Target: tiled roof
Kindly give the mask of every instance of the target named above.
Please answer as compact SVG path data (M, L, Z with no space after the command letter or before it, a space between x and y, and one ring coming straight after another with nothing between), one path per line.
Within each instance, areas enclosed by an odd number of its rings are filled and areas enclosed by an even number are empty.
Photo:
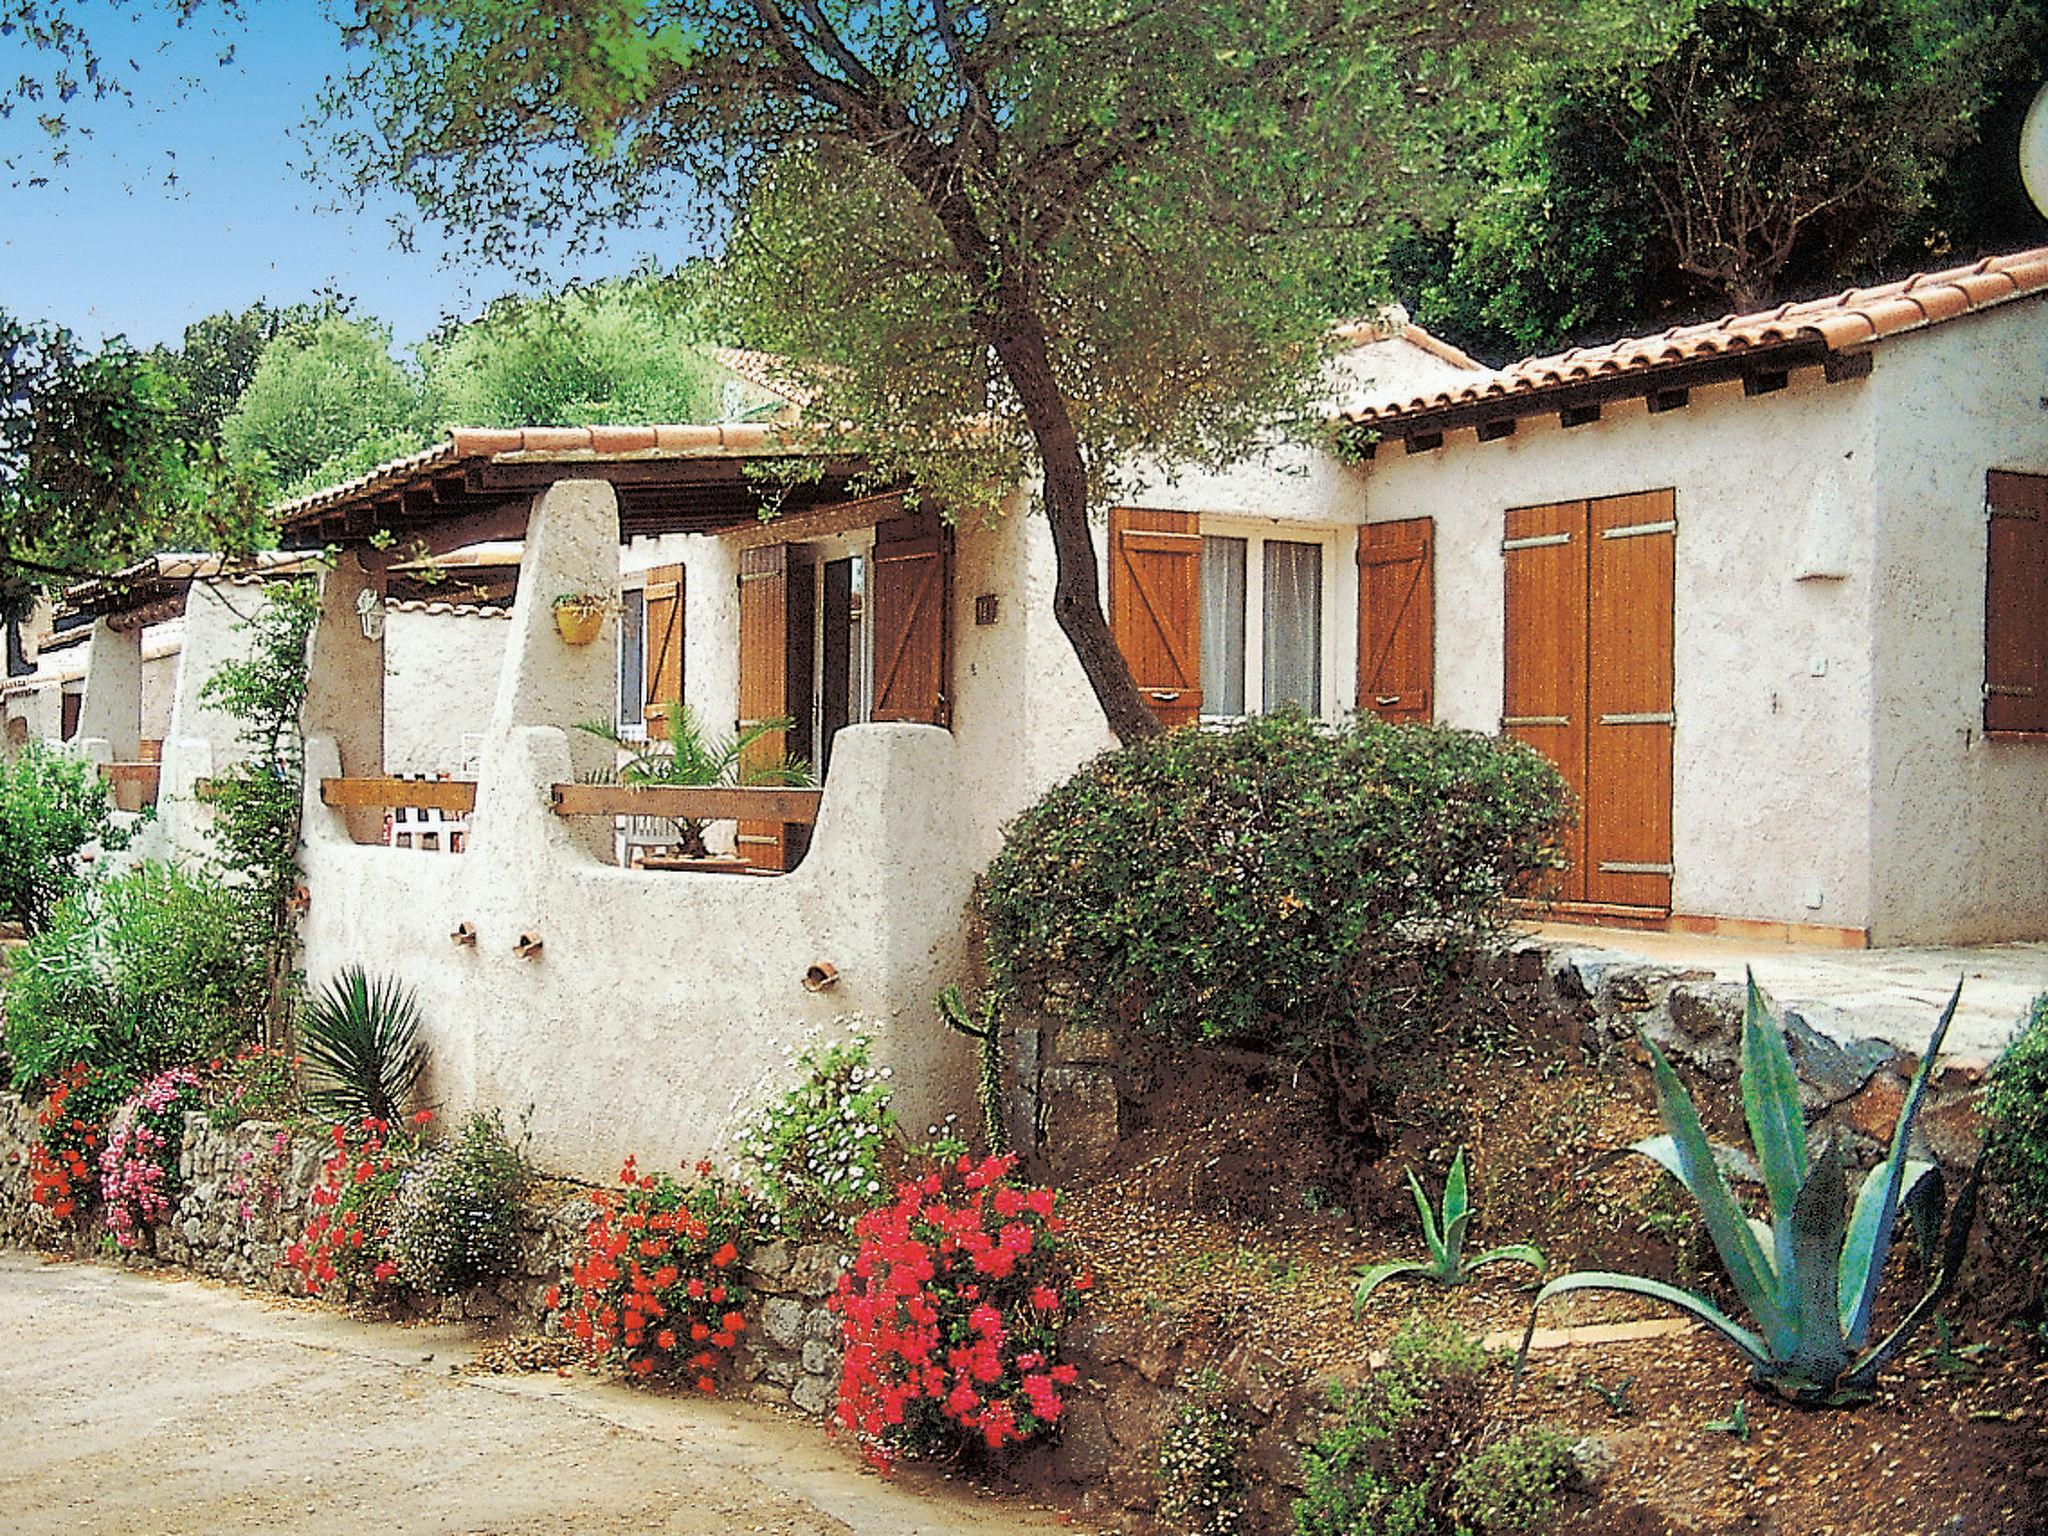
M387 598L385 606L388 611L448 616L510 619L512 610L508 604L492 603L452 603L440 600L407 599Z
M1858 350L1874 342L1928 327L2048 289L2048 246L1822 298L1780 305L1770 310L1670 328L1664 332L1517 362L1458 387L1344 412L1339 420L1358 425L1388 425L1452 408L1474 406L1635 375L1649 379L1659 371L1688 364L1804 344L1831 353Z
M711 357L735 376L764 390L801 409L812 403L815 393L798 378L789 359L778 354L746 348L713 347L707 349Z
M454 428L444 440L425 449L384 462L346 481L303 495L272 510L285 526L309 513L412 482L426 472L453 467L466 461L567 462L637 458L745 457L790 450L785 443L787 429L765 424L732 423L717 425L533 427L514 429Z
M1486 366L1462 350L1411 321L1402 306L1393 306L1381 315L1361 317L1341 322L1332 327L1331 334L1336 341L1347 347L1357 347L1398 339L1462 370L1487 371Z

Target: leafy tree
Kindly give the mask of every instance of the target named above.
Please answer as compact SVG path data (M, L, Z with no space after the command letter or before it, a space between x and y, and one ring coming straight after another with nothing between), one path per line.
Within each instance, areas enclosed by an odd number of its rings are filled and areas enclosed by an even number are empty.
M265 347L246 391L221 426L221 440L229 460L278 492L288 494L325 485L424 444L419 384L391 357L389 331L379 324L335 315L321 320L306 337L282 334Z
M450 328L420 349L428 409L441 424L498 427L702 421L717 417L724 374L694 343L684 297L658 281L645 280L577 288L545 299L500 299L476 321Z
M323 319L349 313L350 300L325 293L311 302L274 306L261 298L238 312L225 311L204 317L185 328L179 347L157 347L150 355L173 385L174 431L185 443L218 445L221 426L250 384L262 353L270 343L284 336L303 343Z
M1425 179L1443 129L1496 88L1498 70L1564 30L1537 26L1569 0L1478 11L1442 0L1166 0L1136 8L1101 0L795 0L621 1L549 11L492 0L359 0L352 36L368 62L328 93L338 145L367 183L397 186L468 249L530 260L634 221L693 217L702 235L728 239L730 293L752 341L809 360L814 422L853 422L846 446L865 450L881 478L910 479L948 509L983 510L1019 481L1037 484L1057 556L1054 612L1119 739L1158 730L1105 624L1089 517L1131 486L1138 458L1219 463L1237 456L1314 397L1331 293L1371 293L1371 260L1385 216Z

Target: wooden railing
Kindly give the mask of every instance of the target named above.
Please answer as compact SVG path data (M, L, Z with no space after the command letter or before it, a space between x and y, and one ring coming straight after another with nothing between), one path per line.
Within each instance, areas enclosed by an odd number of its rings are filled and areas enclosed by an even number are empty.
M117 805L133 797L137 800L135 808L155 803L159 793L161 763L152 761L101 762L98 767L100 778L114 787ZM132 797L122 792L130 789L136 792Z
M474 809L477 786L474 780L435 780L392 777L330 777L320 780L322 804L339 809L388 808L404 807L439 811L446 815L465 816Z
M821 789L763 786L737 787L558 783L552 786L553 810L560 816L584 815L650 817L695 821L739 820L805 825L815 824L822 796Z

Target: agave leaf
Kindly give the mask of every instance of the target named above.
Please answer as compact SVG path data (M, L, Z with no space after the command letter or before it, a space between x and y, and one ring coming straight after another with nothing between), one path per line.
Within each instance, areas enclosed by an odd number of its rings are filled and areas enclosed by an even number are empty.
M1942 1238L1942 1223L1947 1204L1946 1181L1938 1165L1909 1160L1905 1178L1905 1189L1901 1203L1912 1223L1918 1253L1924 1272L1934 1265ZM1924 1170L1916 1175L1916 1166Z
M1461 1147L1455 1158L1447 1177L1443 1205L1443 1219L1446 1231L1462 1217L1469 1215L1468 1183L1464 1151Z
M1498 1262L1519 1262L1534 1268L1540 1274L1546 1266L1546 1261L1540 1249L1531 1244L1510 1244L1487 1252L1468 1261L1465 1267L1468 1271L1475 1271L1485 1266Z
M1384 1262L1368 1269L1358 1283L1354 1291L1354 1318L1360 1316L1373 1292L1383 1283L1398 1276L1410 1274L1426 1275L1432 1273L1432 1265L1419 1260Z
M1740 1085L1745 1114L1772 1208L1775 1238L1774 1266L1783 1277L1790 1271L1791 1216L1808 1176L1809 1150L1796 1073L1785 1041L1783 1024L1751 973L1746 971L1747 993L1742 1033ZM1789 1309L1794 1299L1788 1295L1784 1298Z
M1902 1320L1879 1344L1857 1358L1854 1367L1839 1383L1842 1389L1855 1392L1873 1392L1877 1376L1941 1304L1957 1280L1965 1258L1983 1180L1985 1153L1980 1149L1978 1159L1959 1190L1940 1257L1941 1265L1931 1284Z
M1643 1296L1675 1307L1709 1326L1743 1354L1760 1371L1770 1367L1770 1354L1763 1340L1728 1317L1706 1299L1683 1289L1644 1277L1600 1271L1584 1271L1564 1275L1545 1284L1532 1303L1529 1325L1517 1361L1517 1378L1526 1360L1535 1327L1537 1309L1553 1296L1579 1290L1609 1290Z
M1694 1196L1722 1262L1750 1314L1779 1353L1788 1352L1793 1342L1790 1324L1777 1295L1777 1277L1741 1207L1728 1188L1716 1164L1690 1096L1660 1049L1646 1037L1661 1112L1678 1158L1680 1180Z
M1843 1258L1845 1283L1852 1284L1851 1302L1844 1313L1843 1330L1850 1349L1859 1351L1868 1340L1874 1306L1890 1247L1904 1184L1905 1168L1912 1127L1925 1094L1936 1059L1959 1003L1962 983L1961 977L1929 1040L1904 1101L1883 1168L1885 1176L1874 1219L1867 1230L1853 1233Z
M1862 1274L1854 1265L1853 1255L1869 1251L1877 1229L1878 1203L1882 1198L1889 1178L1888 1164L1882 1162L1867 1172L1858 1190L1844 1244L1845 1256L1852 1260L1841 1269L1838 1304L1844 1331L1848 1331L1860 1290ZM1923 1159L1909 1159L1905 1166L1901 1201L1911 1216L1923 1265L1931 1266L1941 1236L1940 1225L1946 1196L1945 1183L1937 1165Z
M1422 1185L1412 1169L1406 1172L1412 1195L1420 1216L1427 1248L1438 1267L1443 1267L1447 1257L1445 1245L1437 1224L1437 1218Z
M1756 1184L1764 1183L1762 1172L1754 1160L1740 1148L1721 1143L1710 1143L1710 1149L1715 1163L1725 1176ZM1631 1144L1625 1151L1645 1156L1656 1162L1674 1177L1684 1181L1674 1141L1669 1135L1657 1135Z
M1842 1251L1846 1181L1840 1143L1831 1136L1803 1183L1789 1218L1780 1225L1779 1242L1789 1261L1783 1280L1798 1309L1799 1341L1788 1362L1796 1374L1812 1381L1833 1381L1849 1364L1849 1354L1842 1341L1838 1301L1838 1277Z

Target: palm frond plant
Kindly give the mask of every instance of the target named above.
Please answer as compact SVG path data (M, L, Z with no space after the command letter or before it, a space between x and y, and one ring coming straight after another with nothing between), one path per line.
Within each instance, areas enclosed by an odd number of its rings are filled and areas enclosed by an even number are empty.
M609 742L624 755L613 769L595 776L598 781L622 784L685 787L811 786L815 784L808 762L790 755L761 762L752 749L765 738L792 728L795 720L785 717L750 723L728 737L709 730L679 698L669 703L667 740L629 740L610 721L583 721L576 729ZM663 817L676 829L678 846L687 857L706 857L706 819Z
M1944 1180L1936 1164L1909 1156L1910 1137L1934 1064L1960 999L1961 982L1940 1017L1906 1094L1887 1157L1864 1178L1851 1209L1841 1144L1829 1134L1816 1153L1804 1119L1783 1020L1750 976L1742 1035L1740 1084L1743 1107L1770 1208L1769 1221L1749 1217L1727 1182L1723 1168L1740 1160L1707 1140L1691 1098L1658 1046L1646 1040L1665 1132L1629 1149L1651 1158L1679 1179L1698 1204L1711 1239L1753 1327L1745 1327L1700 1294L1644 1277L1601 1271L1569 1273L1546 1284L1535 1299L1521 1354L1525 1361L1538 1308L1554 1296L1580 1290L1608 1290L1642 1296L1676 1307L1706 1324L1750 1363L1752 1380L1803 1406L1838 1406L1869 1400L1880 1373L1947 1297L1962 1263L1983 1177L1981 1156L1949 1210ZM1901 1212L1916 1230L1924 1277L1922 1292L1888 1334L1872 1343L1875 1305Z
M1540 1274L1546 1264L1543 1254L1531 1244L1510 1244L1466 1260L1463 1254L1465 1238L1474 1211L1469 1202L1465 1155L1461 1147L1455 1158L1445 1184L1440 1220L1413 1169L1406 1174L1421 1221L1429 1259L1385 1262L1365 1270L1354 1291L1354 1315L1361 1314L1374 1291L1383 1283L1399 1277L1414 1277L1450 1287L1468 1282L1481 1268L1504 1261L1529 1265Z
M361 966L353 966L334 977L306 1009L301 1021L302 1051L308 1067L307 1103L339 1121L380 1120L396 1124L413 1104L425 1065L426 1049L420 1037L421 1017L415 994L403 983L391 977L372 978Z

